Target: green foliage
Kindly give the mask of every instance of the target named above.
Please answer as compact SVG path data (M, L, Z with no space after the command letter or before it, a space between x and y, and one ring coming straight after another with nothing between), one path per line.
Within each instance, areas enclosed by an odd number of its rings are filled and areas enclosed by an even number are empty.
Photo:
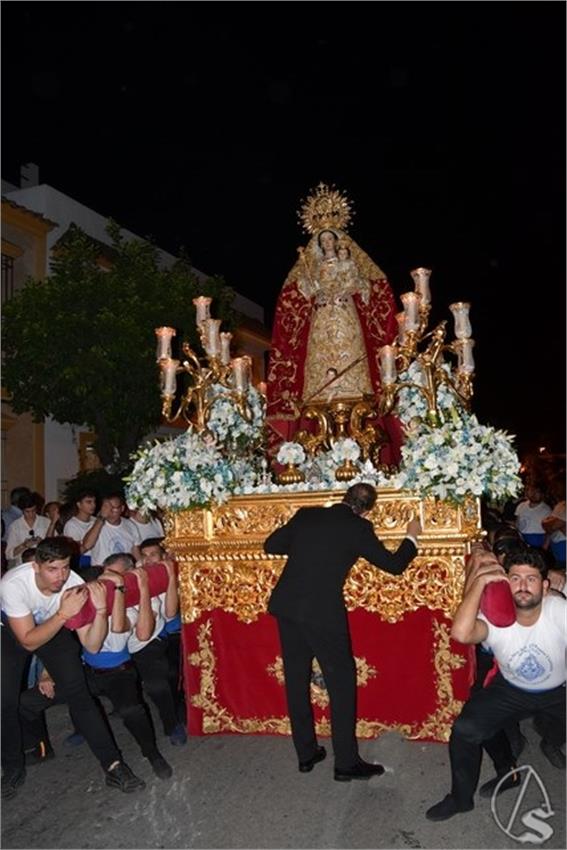
M80 473L72 479L67 482L64 491L64 501L73 504L77 501L78 495L82 490L88 489L93 490L98 494L101 499L114 493L124 493L124 482L120 474L111 474L103 468Z
M107 230L112 240L112 267L107 272L96 263L101 250L78 228L69 229L61 253L54 259L50 276L42 282L32 280L3 307L4 386L12 397L15 413L30 411L37 422L50 415L57 421L87 425L97 433L96 449L104 465L123 469L142 438L160 423L159 373L155 362L155 326L169 325L177 328L176 346L185 339L200 351L192 299L201 294L213 296L213 311L229 330L235 322L231 305L235 294L219 276L199 281L184 255L169 270L160 266L158 249L148 242L124 240L116 223L110 221Z

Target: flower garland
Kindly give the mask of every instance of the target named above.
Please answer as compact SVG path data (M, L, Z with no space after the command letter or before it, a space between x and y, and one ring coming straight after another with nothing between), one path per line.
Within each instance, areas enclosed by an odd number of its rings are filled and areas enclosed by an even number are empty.
M146 511L161 508L175 511L191 508L208 506L211 502L222 503L229 497L235 486L235 476L230 462L221 452L214 442L205 440L196 432L189 430L177 438L145 447L139 452L131 475L127 477L126 499L128 503Z
M215 399L211 407L207 424L209 429L217 439L218 443L223 445L228 449L238 452L259 444L262 440L264 421L264 398L252 385L248 388L246 398L247 403L252 415L251 421L245 420L238 411L233 395L234 391L218 383L211 386L210 397Z
M408 430L406 441L402 447L402 462L400 472L395 478L395 486L408 489L424 497L433 497L461 504L468 495L478 496L485 495L496 500L516 495L522 485L519 475L520 463L513 446L511 436L490 426L480 425L475 415L461 414L459 419L446 422L438 428L423 426Z

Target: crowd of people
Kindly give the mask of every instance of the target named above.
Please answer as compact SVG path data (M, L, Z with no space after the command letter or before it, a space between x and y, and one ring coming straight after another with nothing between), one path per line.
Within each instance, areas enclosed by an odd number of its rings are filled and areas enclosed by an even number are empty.
M52 502L42 507L35 493L18 487L3 517L5 547L2 583L2 798L13 797L26 780L26 767L53 757L48 728L48 707L63 701L69 708L69 743L86 742L102 767L107 785L130 793L146 786L124 761L111 732L100 697L104 697L132 735L157 778L170 779L172 770L161 750L146 699L154 702L164 734L174 746L186 743L176 565L163 546L163 528L158 518L129 511L120 492L100 498L93 490L79 493L71 512ZM449 746L452 782L450 794L426 811L426 818L438 822L473 808L483 749L494 763L495 777L478 790L482 797L518 786L517 761L526 742L519 723L532 716L540 733L542 752L555 767L565 769L565 663L567 643L565 581L565 487L563 474L542 482L532 474L527 477L523 497L499 510L484 510L485 540L473 546L466 568L463 597L452 624L452 639L473 646L475 678L469 698L454 725ZM265 541L265 552L289 557L267 608L277 620L285 670L288 710L300 773L309 773L327 754L315 737L309 692L313 657L318 659L329 694L336 780L344 782L383 774L384 767L361 760L356 741L356 677L342 590L348 572L359 556L389 573L401 574L417 554L421 524L412 518L397 553L386 550L366 518L378 496L369 483L350 486L342 503L331 508L303 508ZM487 586L501 582L510 589L515 619L509 626L495 625L481 606ZM147 566L165 564L168 588L157 596L150 596ZM90 600L94 618L71 631L66 625ZM126 604L125 576L133 575L140 595L135 605ZM114 589L110 611L106 600L109 582Z
M173 746L183 746L187 740L180 643L181 625L177 587L176 565L163 546L164 530L159 518L128 510L121 492L102 497L90 489L79 493L71 511L52 501L43 507L37 495L22 487L11 492L11 506L3 512L3 567L0 588L2 603L2 798L11 799L25 782L27 767L53 757L54 753L48 734L48 708L64 702L69 709L69 745L87 744L103 769L106 784L127 793L144 788L145 784L125 762L117 746L106 716L104 697L132 735L156 776L167 780L174 771L158 748L157 735L146 699L154 703L165 736ZM148 566L163 563L167 572L167 587L160 595L150 596ZM92 620L76 628L66 628L66 623L82 611L88 599L94 610ZM139 592L136 604L127 605L125 573L133 575ZM110 611L107 600L110 582L114 590Z

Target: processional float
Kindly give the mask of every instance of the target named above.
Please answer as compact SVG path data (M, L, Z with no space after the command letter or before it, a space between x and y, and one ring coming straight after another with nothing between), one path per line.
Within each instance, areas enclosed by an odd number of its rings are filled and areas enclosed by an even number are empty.
M156 328L164 416L168 422L182 415L190 425L171 466L172 450L156 449L167 469L167 498L145 497L157 481L149 453L142 457L131 478L135 496L147 506L165 506L166 546L178 561L189 728L194 735L230 732L289 734L276 625L266 612L267 601L286 560L263 552L264 539L303 506L335 504L351 481L369 480L378 485L379 498L369 518L386 547L397 548L410 518L419 517L423 529L417 557L401 577L390 576L359 560L344 585L359 683L358 736L371 737L392 729L409 738L445 740L467 694L469 670L465 650L450 641L450 620L462 592L464 562L472 541L481 538L479 495L465 492L459 500L427 497L422 489L401 488L395 471L404 453L403 442L422 429L447 428L457 410L469 411L473 394L474 360L468 302L451 303L455 339L448 341L447 320L428 330L431 305L428 268L413 269L414 290L401 295L403 310L399 313L387 277L347 232L353 210L345 196L321 183L302 206L301 217L309 238L283 285L275 314L266 398L251 389L249 357L231 357L231 339L211 315L211 299L203 296L193 300L204 357L184 341L178 358L171 356L176 328ZM311 689L318 734L329 734L328 698L319 673L315 669ZM236 434L251 433L259 408L266 422L263 439L253 439L239 455ZM218 495L205 504L194 495L207 474L207 492Z

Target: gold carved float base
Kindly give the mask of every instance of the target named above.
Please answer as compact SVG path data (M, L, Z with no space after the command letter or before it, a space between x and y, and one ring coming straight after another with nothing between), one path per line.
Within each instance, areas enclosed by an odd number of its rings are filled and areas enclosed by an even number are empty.
M235 497L223 505L208 509L181 512L166 516L167 545L178 561L182 618L185 623L192 623L203 613L216 609L234 613L241 622L252 623L266 610L268 599L285 563L285 558L266 555L263 551L264 540L271 532L284 523L301 507L333 504L342 500L342 490ZM404 536L407 522L417 515L423 527L418 555L401 577L390 576L360 559L350 571L345 587L345 600L349 610L361 607L392 623L399 621L405 613L425 606L451 617L460 599L462 589L464 560L470 549L471 541L481 536L479 501L473 498L460 507L433 500L422 500L406 491L380 489L377 503L369 518L382 542L391 550L395 550Z

